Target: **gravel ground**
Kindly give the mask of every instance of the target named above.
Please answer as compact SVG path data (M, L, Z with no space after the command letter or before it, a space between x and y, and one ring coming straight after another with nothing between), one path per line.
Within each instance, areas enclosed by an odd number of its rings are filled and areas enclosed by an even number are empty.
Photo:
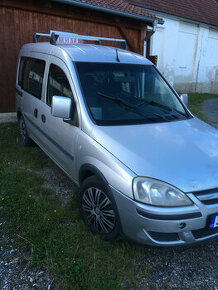
M174 249L154 248L147 248L142 262L150 266L149 279L144 279L144 287L148 289L177 289L186 290L184 289L201 290L211 289L218 290L218 240L196 246L190 247L183 247Z

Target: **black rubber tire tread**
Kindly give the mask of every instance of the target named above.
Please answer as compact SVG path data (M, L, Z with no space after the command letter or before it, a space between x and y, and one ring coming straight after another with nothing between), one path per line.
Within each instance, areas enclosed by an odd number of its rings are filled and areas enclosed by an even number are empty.
M35 145L34 141L30 138L27 131L25 122L23 117L22 114L19 118L18 122L19 122L20 138L21 143L26 147L30 147ZM25 130L25 136L22 134L21 129L22 123L23 123L25 127L24 126Z
M107 185L99 178L94 175L87 178L83 181L79 191L78 198L78 204L80 212L81 215L86 225L88 226L92 233L98 235L103 239L107 241L113 241L118 240L121 234L121 226L119 218L119 216L116 204L114 199ZM95 187L99 189L105 193L110 201L113 209L115 213L115 226L114 228L111 232L106 234L95 231L92 226L88 221L82 207L83 194L89 187Z

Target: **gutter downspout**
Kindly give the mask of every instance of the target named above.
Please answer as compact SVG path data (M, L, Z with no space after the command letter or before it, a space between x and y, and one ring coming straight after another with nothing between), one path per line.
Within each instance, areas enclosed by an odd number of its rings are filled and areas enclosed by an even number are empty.
M156 20L158 19L154 20L152 30L149 30L144 39L144 55L146 58L147 54L147 43L150 39L152 35L156 32L157 24L158 24L158 20ZM150 56L150 51L149 54Z

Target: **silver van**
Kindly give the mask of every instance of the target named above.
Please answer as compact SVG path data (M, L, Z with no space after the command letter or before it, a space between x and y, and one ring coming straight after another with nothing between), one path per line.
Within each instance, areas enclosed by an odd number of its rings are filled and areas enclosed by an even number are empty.
M50 32L50 42L36 42L41 34L34 34L35 43L27 44L22 47L18 59L16 86L16 107L22 144L28 146L35 142L79 187L78 204L82 217L92 232L107 240L114 240L122 235L142 244L161 246L192 244L218 236L218 130L195 118L187 108L187 96L180 97L152 63L142 56L123 49L100 45L102 41L118 41L125 47L125 40L102 38L63 34L59 32ZM60 36L70 44L61 44ZM96 44L83 43L87 40L93 40Z

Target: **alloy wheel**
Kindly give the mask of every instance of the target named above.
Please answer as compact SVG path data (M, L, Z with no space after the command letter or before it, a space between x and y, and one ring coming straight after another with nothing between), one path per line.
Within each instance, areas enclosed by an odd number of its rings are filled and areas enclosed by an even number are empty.
M90 224L97 232L105 234L112 232L115 227L116 223L116 217L110 200L104 192L99 189L94 187L90 187L85 191L83 195L82 206L84 212L86 216L87 220Z

